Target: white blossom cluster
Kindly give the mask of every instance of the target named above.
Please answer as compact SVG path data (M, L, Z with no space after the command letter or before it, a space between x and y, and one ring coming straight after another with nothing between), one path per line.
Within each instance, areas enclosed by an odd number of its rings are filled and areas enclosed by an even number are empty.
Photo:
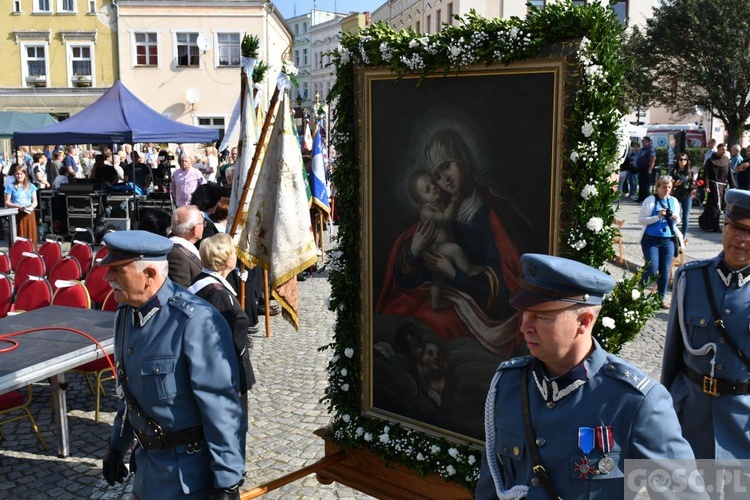
M568 245L575 250L580 251L584 249L588 245L582 232L579 228L574 228L568 233L567 240Z
M629 324L629 323L638 321L639 319L639 315L638 311L630 310L626 308L624 308L622 313L623 319L624 322Z
M282 69L281 71L285 74L289 76L294 76L298 75L299 71L290 59L282 59Z
M379 47L380 53L381 51L381 56L384 61L389 62L391 61L393 54L392 50L387 43L388 42L382 42Z
M615 329L616 324L614 319L610 317L603 317L602 320L602 326L609 329Z
M424 61L422 57L419 53L415 53L410 57L403 55L401 57L401 62L407 66L410 70L414 71L424 69L425 65Z
M351 53L345 46L339 45L336 50L338 54L338 60L340 65L344 65L348 64L351 60Z
M362 63L366 65L371 63L367 54L367 45L373 38L369 35L363 35L359 40L359 50Z
M595 233L601 232L603 228L603 219L599 217L591 217L587 223L586 226L589 230Z
M531 39L528 33L526 33L521 29L513 25L513 27L509 29L502 29L498 31L497 40L500 47L493 52L494 58L501 60L517 52L523 52L531 43Z
M591 184L587 184L581 191L581 197L585 200L589 200L589 199L598 195L598 190L597 190L595 185Z
M468 66L473 64L478 61L479 57L476 49L478 49L473 37L467 42L463 37L456 40L454 40L448 48L448 58L452 65L459 66Z

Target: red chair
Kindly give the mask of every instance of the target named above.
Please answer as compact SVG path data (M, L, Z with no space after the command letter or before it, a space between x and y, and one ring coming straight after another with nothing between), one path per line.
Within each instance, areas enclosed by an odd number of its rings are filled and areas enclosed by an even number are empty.
M0 318L4 318L7 314L10 309L13 289L11 281L9 277L4 273L0 273Z
M86 242L78 240L73 240L68 255L77 259L81 267L82 277L85 277L91 267L93 254L92 248L90 244Z
M114 379L109 362L110 360L114 365L114 357L111 353L108 357L103 357L76 367L73 371L83 374L85 380L90 391L95 397L95 422L98 422L100 410L100 396L105 391L103 387L102 382ZM94 376L94 383L93 385L88 375Z
M111 311L113 312L117 310L120 304L115 300L114 295L114 290L112 290L105 298L102 304L102 310L107 311Z
M87 289L83 282L76 280L57 280L54 284L55 290L50 304L55 305L87 309L91 309L91 300Z
M23 252L34 252L33 242L27 238L17 237L11 246L9 251L10 265L12 271L15 272L18 265L23 257Z
M94 257L94 264L95 264L100 260L104 258L107 254L107 247L105 242L102 242L100 247L97 251Z
M52 290L49 282L45 277L31 276L16 290L16 295L15 300L12 306L12 311L16 312L29 311L48 306L51 304L52 296Z
M48 272L52 269L53 265L62 258L62 245L57 241L48 239L44 241L40 247L38 252L42 257L45 263L46 268Z
M11 267L10 260L8 256L9 255L4 252L0 251L0 272L7 274L11 274Z
M7 424L24 419L28 419L37 438L41 444L44 450L47 450L47 446L31 413L29 408L32 400L33 386L28 384L26 399L20 391L13 391L0 395L0 436L4 441L4 435L2 431L2 427ZM23 412L19 415L11 416L6 419L6 415L10 415L17 412Z
M43 259L39 254L31 252L23 252L21 261L20 261L16 268L14 276L14 285L17 290L30 276L46 276L46 267Z
M50 271L48 275L49 280L52 285L54 292L56 289L55 282L59 280L80 280L83 274L81 266L75 257L67 256L57 262Z
M112 289L104 278L104 276L109 268L106 266L100 266L95 264L91 269L85 281L86 288L87 288L91 298L92 303L99 305L103 303L106 297Z

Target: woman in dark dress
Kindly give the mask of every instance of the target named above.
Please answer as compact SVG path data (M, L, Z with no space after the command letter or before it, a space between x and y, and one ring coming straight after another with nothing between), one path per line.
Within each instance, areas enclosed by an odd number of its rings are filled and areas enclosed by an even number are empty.
M246 418L248 413L248 404L247 393L255 383L255 377L249 354L248 329L250 322L237 298L235 289L225 280L229 274L234 272L237 262L237 258L232 238L228 235L221 232L207 239L204 239L200 249L200 254L204 267L202 271L196 278L189 290L215 307L228 322L233 332L233 339L240 370L240 397Z

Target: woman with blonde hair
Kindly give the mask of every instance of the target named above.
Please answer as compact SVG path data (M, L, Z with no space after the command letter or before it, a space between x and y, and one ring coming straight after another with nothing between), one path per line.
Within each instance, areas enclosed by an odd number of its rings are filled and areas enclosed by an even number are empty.
M249 319L236 297L237 293L226 279L229 274L234 272L237 264L237 256L232 238L223 232L202 240L200 248L200 256L204 267L188 290L208 302L216 308L228 322L233 332L233 339L240 369L240 397L246 419L248 412L248 404L247 393L255 383L255 378L252 365L249 356L248 329L250 325Z
M5 185L5 208L18 208L17 223L17 235L31 240L35 249L37 248L38 240L35 209L37 205L37 187L33 184L29 182L28 171L26 165L17 165L14 171L15 182Z

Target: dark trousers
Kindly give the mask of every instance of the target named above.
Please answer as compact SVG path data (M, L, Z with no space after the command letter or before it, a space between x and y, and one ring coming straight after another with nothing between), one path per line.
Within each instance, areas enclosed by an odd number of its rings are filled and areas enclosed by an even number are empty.
M649 182L649 173L647 168L645 169L640 169L638 173L638 202L643 202L650 195Z

